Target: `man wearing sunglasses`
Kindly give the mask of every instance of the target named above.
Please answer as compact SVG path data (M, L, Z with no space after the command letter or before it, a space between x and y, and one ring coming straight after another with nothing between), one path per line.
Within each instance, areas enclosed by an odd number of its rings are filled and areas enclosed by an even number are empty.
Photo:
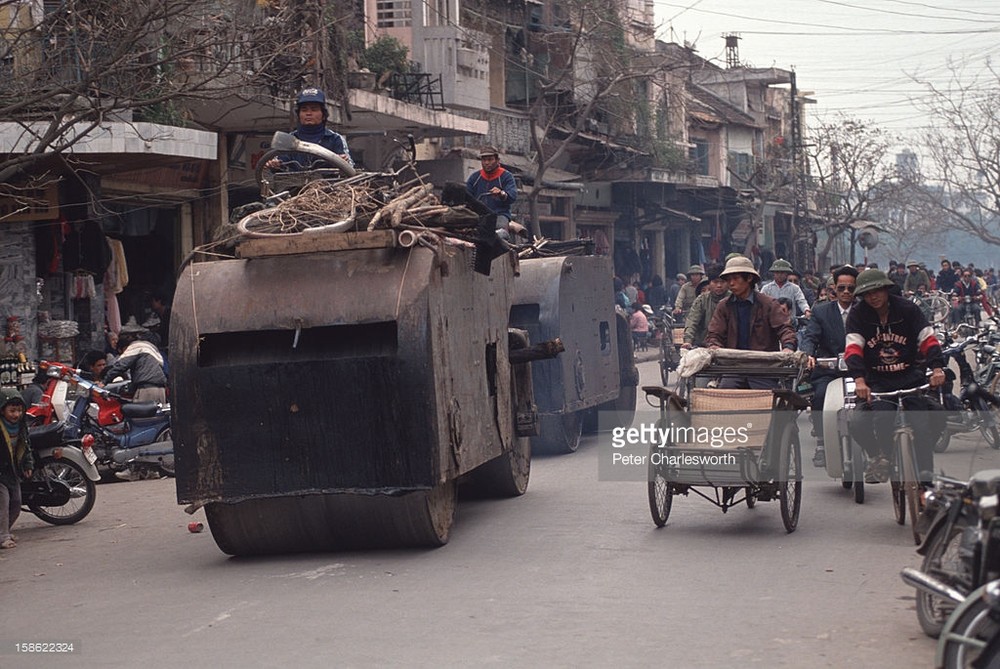
M835 357L844 352L846 337L846 321L854 302L854 294L858 273L856 269L848 265L834 270L833 277L836 300L816 305L803 337L801 349L809 355L809 365L813 369L811 381L814 391L811 414L813 426L813 433L817 439L817 446L812 463L817 467L826 467L826 462L822 426L822 414L827 386L837 375L836 370L815 367L815 358L820 357Z

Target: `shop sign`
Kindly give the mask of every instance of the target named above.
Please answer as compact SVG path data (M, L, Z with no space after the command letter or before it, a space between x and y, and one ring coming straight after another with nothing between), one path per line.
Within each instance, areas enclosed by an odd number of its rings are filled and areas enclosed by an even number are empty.
M271 147L271 140L274 135L248 134L238 134L233 138L229 154L230 181L237 181L254 177L257 164L259 160Z
M163 188L186 189L196 189L208 187L208 175L209 161L201 160L189 160L181 163L159 167L142 169L114 175L113 179L118 182L151 185Z
M43 188L32 188L24 189L18 198L8 197L0 197L0 223L20 221L53 220L59 217L58 196L58 186L54 183Z
M739 244L745 244L752 230L752 224L750 219L743 218L731 233L731 237L733 241Z

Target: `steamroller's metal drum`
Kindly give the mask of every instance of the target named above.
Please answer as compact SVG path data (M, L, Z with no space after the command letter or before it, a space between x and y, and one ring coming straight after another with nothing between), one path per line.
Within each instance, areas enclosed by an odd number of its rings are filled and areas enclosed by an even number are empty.
M532 448L537 452L571 453L577 449L587 412L597 406L617 402L620 395L632 395L634 412L634 400L637 377L627 334L622 340L615 313L613 289L613 269L610 259L599 256L563 256L521 260L519 276L515 280L514 304L511 309L511 326L528 330L531 341L562 340L566 351L554 359L534 363L532 371L534 394L539 416L539 435L532 438ZM629 354L624 362L620 356L620 348L627 345Z
M518 447L511 412L511 367L508 361L508 313L513 287L512 263L505 257L494 261L490 277L471 272L471 249L451 247L446 255L420 246L409 249L390 247L242 258L189 265L180 277L173 306L171 336L171 384L178 502L205 505L212 532L223 551L235 554L287 552L361 546L445 543L453 517L456 478Z

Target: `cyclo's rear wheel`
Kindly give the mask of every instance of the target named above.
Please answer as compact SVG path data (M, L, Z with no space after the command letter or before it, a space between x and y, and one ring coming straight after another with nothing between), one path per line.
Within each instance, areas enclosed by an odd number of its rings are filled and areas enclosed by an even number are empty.
M801 456L798 431L796 425L790 421L783 429L781 434L779 468L779 494L780 510L783 524L787 532L791 533L796 529L801 506L802 482Z

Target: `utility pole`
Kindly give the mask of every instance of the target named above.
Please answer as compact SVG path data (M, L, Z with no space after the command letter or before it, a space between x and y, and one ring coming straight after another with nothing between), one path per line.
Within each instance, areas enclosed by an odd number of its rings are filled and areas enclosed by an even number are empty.
M792 163L793 209L791 227L792 259L795 264L799 265L798 250L798 234L800 213L802 204L800 190L801 178L800 151L802 150L799 117L799 103L795 69L790 70L790 105L791 127L791 145Z

